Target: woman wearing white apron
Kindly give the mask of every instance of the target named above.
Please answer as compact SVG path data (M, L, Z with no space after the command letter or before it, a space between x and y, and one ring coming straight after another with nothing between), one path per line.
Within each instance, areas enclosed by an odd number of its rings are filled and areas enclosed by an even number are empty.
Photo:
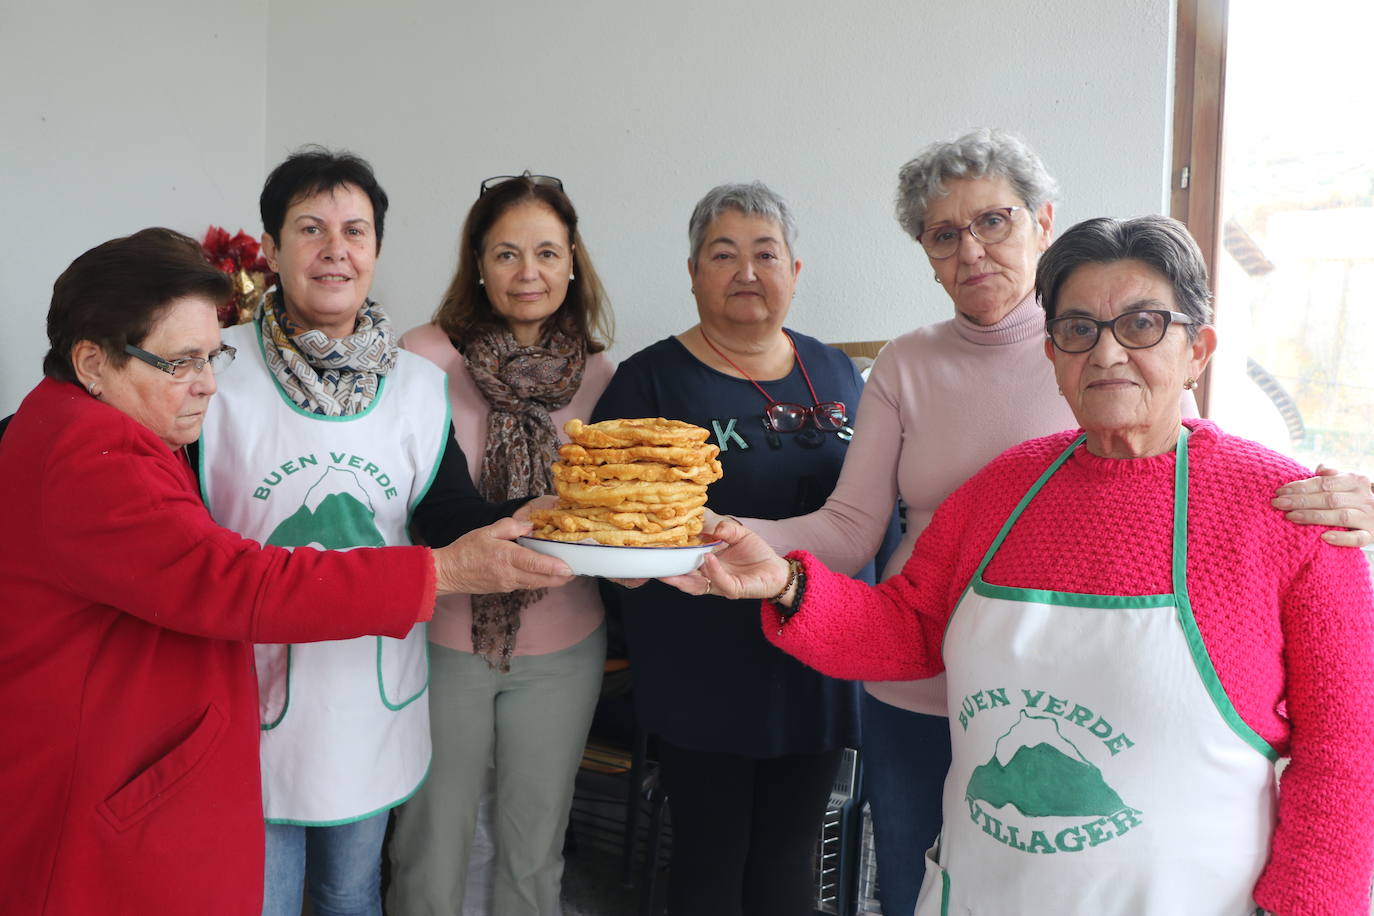
M259 305L252 322L223 333L240 351L242 371L225 380L203 430L201 479L206 503L219 523L267 545L336 549L411 543L411 528L436 547L509 514L522 500L490 505L477 494L452 435L444 374L426 360L398 350L386 313L367 298L388 202L369 166L358 158L313 148L288 157L268 178L262 195L263 251L280 280ZM389 810L417 791L430 765L425 628L415 627L404 640L372 637L304 645L261 645L256 650L262 734L262 779L267 842L264 914L300 914L303 879L307 879L314 912L320 916L380 913L380 853Z
M902 573L874 589L830 572L805 552L780 559L756 536L725 520L714 531L733 545L677 584L690 590L765 597L764 631L775 644L834 677L900 679L947 671L954 758L945 789L944 834L929 859L916 914L1078 914L1248 916L1259 906L1278 914L1367 914L1374 859L1374 767L1367 752L1374 730L1374 600L1361 556L1323 543L1318 530L1294 527L1268 505L1273 488L1302 469L1205 421L1180 421L1177 396L1200 375L1215 345L1202 258L1181 225L1158 216L1125 221L1093 220L1070 229L1041 259L1036 290L1048 316L1046 352L1082 431L1024 442L983 469L942 504ZM1276 799L1272 760L1291 757Z

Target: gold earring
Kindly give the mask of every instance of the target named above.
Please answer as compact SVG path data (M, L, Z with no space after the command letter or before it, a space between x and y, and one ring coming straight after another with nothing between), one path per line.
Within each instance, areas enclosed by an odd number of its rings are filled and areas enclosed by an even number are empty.
M1183 386L1185 390L1191 390L1195 388L1197 383L1196 378L1190 377L1185 380L1184 386Z

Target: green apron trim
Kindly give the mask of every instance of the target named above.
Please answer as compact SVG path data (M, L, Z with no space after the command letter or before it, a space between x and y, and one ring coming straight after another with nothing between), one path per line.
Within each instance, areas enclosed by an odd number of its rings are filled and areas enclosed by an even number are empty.
M389 637L376 636L376 666L377 682L381 701L386 708L392 711L398 711L424 695L429 685L430 674L429 651L429 644L426 627L424 631L422 642L424 654L425 678L416 693L411 696L396 703L392 703L387 697L385 684L383 679L382 662L383 640Z
M309 827L321 827L338 826L358 822L388 811L410 800L426 782L432 765L432 758L425 772L415 787L403 797L363 814L329 821L312 821L293 819L265 818L265 823Z
M271 723L260 723L260 731L267 731L276 728L283 720L290 706L292 677L291 672L293 661L293 644L286 644L287 659L285 683L285 697L281 711Z
M941 872L942 893L941 906L941 916L948 916L950 899L950 878L947 871L943 870Z
M260 354L263 360L263 367L284 403L297 414L315 420L330 422L348 422L367 416L383 398L387 380L385 375L379 376L377 393L370 404L359 413L343 416L331 417L315 413L302 408L289 397L271 370L265 355L265 349L260 318L254 322Z
M1175 483L1175 517L1173 547L1173 585L1177 598L1178 619L1200 678L1219 713L1235 734L1272 762L1277 762L1279 755L1275 749L1243 720L1226 694L1217 674L1196 623L1186 585L1188 488L1188 454L1187 447L1188 431L1186 427L1181 430L1177 452Z
M997 586L984 581L983 572L1015 522L1051 476L1067 461L1087 436L1081 434L1042 474L1017 504L985 554L965 592L972 588L979 595L1013 601L1100 608L1108 610L1175 606L1179 623L1198 674L1220 716L1237 736L1272 762L1280 757L1272 746L1243 720L1226 694L1198 629L1187 591L1188 448L1189 430L1182 425L1175 450L1174 509L1171 560L1172 594L1137 596L1110 596Z

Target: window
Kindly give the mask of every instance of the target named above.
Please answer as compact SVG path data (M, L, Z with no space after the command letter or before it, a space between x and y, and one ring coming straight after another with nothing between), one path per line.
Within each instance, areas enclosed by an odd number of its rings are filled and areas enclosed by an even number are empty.
M1176 101L1174 215L1185 221L1207 251L1217 300L1217 326L1221 342L1210 372L1203 410L1230 432L1258 440L1311 466L1322 461L1345 469L1374 467L1374 118L1369 118L1364 46L1374 30L1374 5L1352 0L1322 4L1322 14L1278 0L1248 0L1227 6L1224 0L1180 0L1178 94Z

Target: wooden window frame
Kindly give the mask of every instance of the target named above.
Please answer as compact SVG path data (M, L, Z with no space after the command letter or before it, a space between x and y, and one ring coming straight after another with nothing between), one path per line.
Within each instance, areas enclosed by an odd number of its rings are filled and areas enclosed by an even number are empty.
M1175 86L1173 120L1173 149L1171 169L1170 215L1186 224L1201 248L1215 297L1221 233L1220 203L1222 183L1223 127L1228 0L1178 0L1175 57ZM1197 398L1202 416L1209 415L1210 367L1198 387Z

